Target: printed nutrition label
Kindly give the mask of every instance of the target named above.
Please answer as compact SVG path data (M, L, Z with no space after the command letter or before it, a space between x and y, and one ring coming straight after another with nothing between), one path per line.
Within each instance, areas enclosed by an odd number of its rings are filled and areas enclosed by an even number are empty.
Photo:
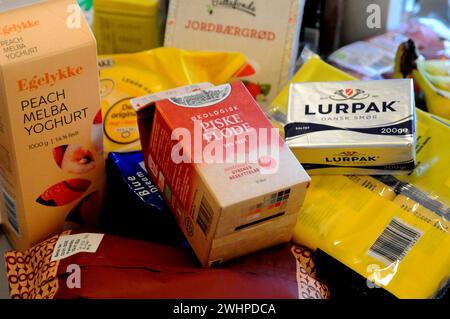
M33 55L38 53L38 46L28 46L25 42L22 36L17 36L9 39L0 40L0 50L1 54L5 56L9 60L14 60L20 58L24 56L28 56Z

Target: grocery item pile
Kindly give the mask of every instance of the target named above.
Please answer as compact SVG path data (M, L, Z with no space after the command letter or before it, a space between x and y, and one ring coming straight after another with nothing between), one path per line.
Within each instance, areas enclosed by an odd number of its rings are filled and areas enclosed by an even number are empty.
M4 254L11 298L323 298L436 298L444 296L450 284L450 176L449 169L450 110L448 88L449 60L425 60L411 40L391 35L367 42L371 45L394 38L398 51L383 70L392 69L394 79L360 80L311 54L295 72L303 8L301 0L259 1L239 5L226 1L169 1L163 46L164 1L135 1L127 7L123 0L99 1L82 7L93 14L92 28L82 15L73 20L71 14L81 14L75 0L38 1L11 9L0 8L0 208L2 228L15 250ZM75 264L82 270L82 284L68 281ZM419 90L423 90L429 113L415 106ZM337 65L350 63L337 52L330 59ZM352 70L364 72L363 66Z

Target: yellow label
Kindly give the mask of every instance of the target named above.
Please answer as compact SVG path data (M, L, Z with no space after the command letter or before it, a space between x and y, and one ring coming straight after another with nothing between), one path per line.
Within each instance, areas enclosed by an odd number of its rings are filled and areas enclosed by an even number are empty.
M107 152L117 149L124 151L131 151L140 149L139 133L137 123L137 115L130 103L130 99L148 93L139 87L139 83L133 84L125 83L119 79L115 81L111 79L106 78L101 80L100 87L102 94L102 108L104 127L104 145Z
M137 116L131 106L129 101L130 99L128 97L118 101L108 109L108 110L105 114L105 136L113 142L121 144L130 144L139 140L139 136L138 131L136 126L137 120Z

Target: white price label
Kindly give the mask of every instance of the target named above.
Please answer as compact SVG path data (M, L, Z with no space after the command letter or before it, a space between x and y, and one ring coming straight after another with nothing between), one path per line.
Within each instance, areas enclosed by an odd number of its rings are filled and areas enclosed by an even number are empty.
M97 250L103 238L104 234L84 233L79 234L69 235L59 237L52 255L51 261L54 261L63 259L81 252L95 253Z

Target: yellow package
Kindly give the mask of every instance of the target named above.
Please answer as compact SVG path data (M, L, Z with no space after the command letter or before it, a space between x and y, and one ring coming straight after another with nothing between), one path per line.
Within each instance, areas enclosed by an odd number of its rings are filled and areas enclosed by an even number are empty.
M390 200L404 210L410 213L432 225L441 231L448 232L450 228L450 207L443 202L447 197L440 197L431 192L426 193L412 184L401 181L396 177L388 175L382 176L347 176L349 179L379 195L386 199ZM430 158L425 162L430 164ZM446 177L446 174L439 175Z
M122 152L140 150L140 145L136 114L131 105L129 100L136 97L191 84L209 82L215 85L226 83L239 74L247 66L245 56L239 53L227 52L197 52L180 50L173 48L160 48L138 53L101 56L99 60L100 74L100 92L102 99L102 105L104 136L104 145L105 153L116 151Z
M401 208L411 213L417 217L432 225L439 230L445 232L449 232L450 224L450 220L445 218L446 210L439 209L437 213L425 207L422 204L411 198L402 194L400 194L392 201L396 204Z
M394 203L379 196L367 189L360 186L344 176L314 176L297 224L294 237L295 242L314 249L320 249L366 278L400 298L431 298L448 282L450 268L450 234L404 210Z
M441 287L445 285L450 275L450 209L448 205L450 194L448 162L450 149L440 146L450 139L450 130L445 121L435 118L424 112L418 110L419 132L418 155L419 165L410 175L400 176L382 176L378 177L358 176L356 180L351 176L314 176L295 230L294 241L314 249L318 248L373 282L400 298L429 298L434 296ZM433 269L432 274L426 274L425 269Z
M398 188L399 193L409 185L419 190L423 193L420 197L428 197L427 201L434 201L439 202L447 207L450 207L450 175L449 170L450 148L447 144L450 139L450 122L444 119L419 110L417 110L418 131L417 144L417 158L418 162L416 168L409 175L401 175L394 177L390 176L378 177L358 176L361 180L360 185L365 186L371 183L366 179L376 180L377 186L373 191L383 191L383 187ZM388 187L385 183L390 184Z
M350 175L352 176L347 176L348 178L359 185L368 189L382 197L387 199L388 200L393 200L396 198L397 194L396 194L394 189L372 177L368 176Z
M448 205L450 195L448 162L450 150L446 145L450 139L450 129L446 121L418 110L418 166L410 175L375 179L368 176L360 176L358 180L345 176L313 176L311 185L297 223L293 240L297 243L316 249L320 249L356 272L399 298L431 298L448 282L450 274L450 236L446 228L449 218L449 209L439 201ZM354 79L322 61L317 56L308 60L294 77L292 82L340 81ZM288 91L287 86L272 103L273 107L280 112L286 113ZM442 215L423 207L414 206L413 199L406 197L419 193L427 198L424 201ZM440 221L444 227L436 227L436 221Z
M418 164L415 170L408 175L397 176L400 180L413 185L426 193L431 197L440 201L450 208L450 147L449 143L450 139L450 122L444 119L419 110L417 110L418 120L417 157Z

